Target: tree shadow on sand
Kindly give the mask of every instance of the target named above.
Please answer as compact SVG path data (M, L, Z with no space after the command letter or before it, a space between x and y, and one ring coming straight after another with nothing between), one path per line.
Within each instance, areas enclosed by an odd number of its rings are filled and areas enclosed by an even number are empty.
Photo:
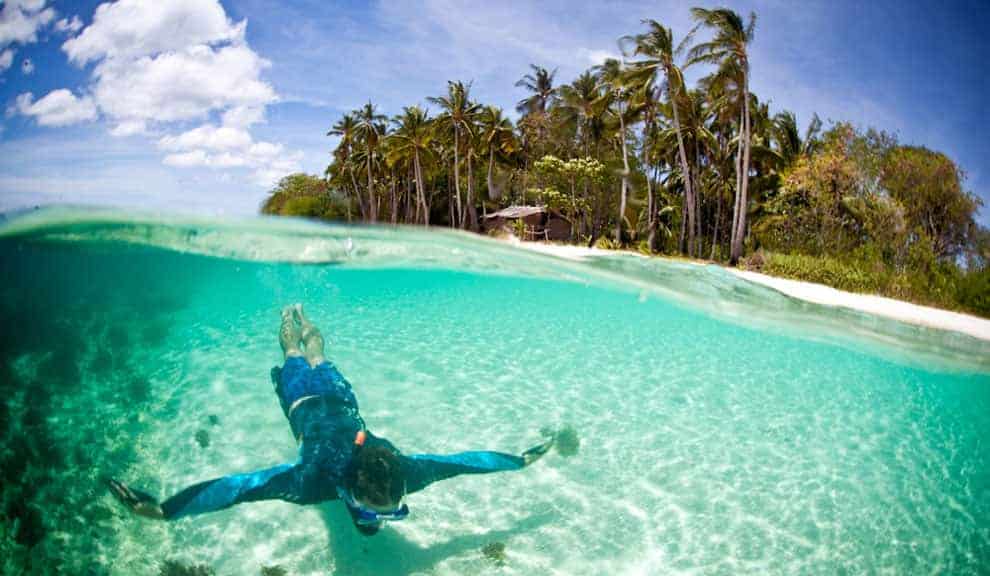
M362 536L355 528L343 505L332 503L322 507L322 514L329 533L329 544L335 560L334 574L358 575L407 574L427 571L447 558L474 551L481 557L481 550L486 544L510 539L515 536L533 531L553 521L556 512L549 511L531 515L518 522L510 529L489 531L481 534L465 534L428 547L422 547L406 538L392 527L386 527L373 537Z

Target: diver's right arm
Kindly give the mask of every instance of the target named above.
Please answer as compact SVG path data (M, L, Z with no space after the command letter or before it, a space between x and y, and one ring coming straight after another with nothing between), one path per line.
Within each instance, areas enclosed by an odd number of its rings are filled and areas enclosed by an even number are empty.
M109 480L109 487L114 496L135 513L150 518L170 520L186 516L221 510L242 502L276 499L299 503L303 500L299 467L289 464L248 473L231 475L204 481L188 487L161 503L150 495L129 487L116 480Z

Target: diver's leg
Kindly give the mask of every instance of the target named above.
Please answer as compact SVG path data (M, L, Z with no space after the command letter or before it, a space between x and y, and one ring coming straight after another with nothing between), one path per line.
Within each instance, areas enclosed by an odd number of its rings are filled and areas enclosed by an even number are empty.
M284 354L284 358L304 356L299 346L302 336L302 331L300 326L296 322L294 311L294 307L290 305L283 308L281 312L281 325L279 333L279 341Z
M303 343L303 354L309 365L314 368L325 361L324 352L324 340L318 328L309 321L304 314L301 304L296 304L293 309L296 317L301 327L301 335Z

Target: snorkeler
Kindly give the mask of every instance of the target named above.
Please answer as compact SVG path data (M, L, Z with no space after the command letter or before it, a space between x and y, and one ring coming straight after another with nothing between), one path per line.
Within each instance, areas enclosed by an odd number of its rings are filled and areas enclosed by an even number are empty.
M283 411L299 444L298 462L247 473L225 476L192 485L160 503L153 497L115 480L109 480L111 492L135 513L147 517L167 520L224 509L239 503L270 499L280 499L298 504L310 504L338 499L343 501L358 530L365 535L375 534L386 521L403 520L410 512L403 499L435 482L462 474L476 474L521 469L543 456L554 444L554 437L518 455L487 451L471 451L448 455L403 455L387 440L374 435L366 429L350 384L330 361L324 358L324 341L320 332L304 315L301 303L283 308L279 339L284 355L284 366L272 368L272 380Z

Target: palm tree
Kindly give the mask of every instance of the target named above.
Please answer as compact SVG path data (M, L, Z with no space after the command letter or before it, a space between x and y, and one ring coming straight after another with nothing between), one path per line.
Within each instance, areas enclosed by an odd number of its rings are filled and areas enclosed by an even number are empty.
M366 206L361 197L360 190L356 180L352 161L354 144L357 138L357 121L354 114L347 113L327 132L327 136L339 136L340 140L337 147L334 151L334 156L339 170L348 172L353 189L353 193L357 200L363 218L367 218ZM343 189L348 190L345 184ZM347 208L350 210L350 203ZM347 216L350 218L350 211Z
M417 195L417 218L422 214L422 224L429 226L429 208L426 197L422 163L423 157L431 154L431 146L434 135L428 113L418 106L404 107L403 114L392 119L397 128L390 137L396 142L392 150L395 155L411 160Z
M784 110L773 117L772 137L777 146L777 151L783 158L785 165L789 165L800 156L810 155L814 151L822 125L820 118L815 113L802 139L795 116L792 112Z
M641 154L643 168L645 172L648 198L647 203L647 225L648 233L647 244L650 252L657 252L657 236L659 228L659 220L658 205L654 188L654 176L651 172L654 166L659 167L659 162L653 162L656 156L659 140L661 90L654 85L653 77L645 79L638 88L635 96L641 108L643 121Z
M577 132L577 138L585 156L591 155L590 146L599 143L604 134L604 104L598 80L590 71L586 71L571 83L560 88L560 105L561 112L565 119L575 124Z
M517 103L516 110L522 115L535 113L544 114L548 108L554 104L557 98L557 88L553 84L557 69L548 72L545 68L531 64L532 73L525 76L515 83L515 87L523 87L530 91L531 95Z
M383 115L378 113L370 100L360 110L356 111L357 121L355 128L356 132L361 138L365 146L364 153L367 170L368 205L368 219L372 222L377 221L377 213L378 203L375 195L372 165L375 157L375 153L379 145L380 138L385 134L385 127L383 123L387 118Z
M663 86L666 86L673 120L673 129L677 138L680 164L684 188L687 217L688 238L687 251L693 255L694 249L694 233L695 197L687 155L682 136L679 109L682 104L684 85L682 72L675 62L684 45L675 46L671 29L663 26L655 20L649 19L642 22L648 26L648 32L625 38L634 41L633 55L645 58L631 64L639 73L663 78Z
M480 119L481 138L488 152L487 185L489 198L496 201L501 195L501 191L496 188L494 181L494 171L497 154L506 155L511 152L515 140L512 123L508 118L504 117L501 108L494 106L488 106L483 110Z
M575 126L577 145L581 148L583 156L599 156L600 143L604 138L607 128L606 111L609 100L601 91L601 86L595 76L589 71L585 71L569 85L564 85L560 89L559 113L566 123ZM586 224L582 226L590 232L589 245L593 245L601 232L599 224L600 209L597 204L591 208L591 214L586 214ZM583 201L590 200L588 179L584 179Z
M615 230L615 242L620 245L622 241L622 224L625 217L629 186L630 170L628 156L626 126L627 120L634 121L631 112L639 111L630 106L630 99L632 94L630 77L622 63L615 59L609 58L602 64L596 67L600 81L616 107L615 114L619 121L620 129L618 136L620 141L623 161L623 170L621 176L621 186L619 212Z
M754 36L756 19L755 13L751 13L747 23L735 12L726 8L714 9L692 8L692 15L699 24L713 30L715 34L711 40L694 46L689 53L689 64L705 63L718 65L720 73L736 75L738 79L738 88L743 110L740 123L737 177L737 192L735 202L730 253L730 264L735 265L741 255L746 228L747 198L750 158L750 120L748 78L749 74L748 47Z
M457 208L457 227L464 228L466 222L465 213L462 204L460 186L460 142L462 138L470 138L473 134L473 122L480 109L480 105L470 101L469 95L470 85L466 86L460 81L448 81L448 94L444 96L427 98L430 102L439 105L445 111L436 120L438 127L453 132L454 162L454 174ZM470 212L474 215L474 209L471 203L473 199L469 198L467 202ZM472 228L477 224L472 218Z

